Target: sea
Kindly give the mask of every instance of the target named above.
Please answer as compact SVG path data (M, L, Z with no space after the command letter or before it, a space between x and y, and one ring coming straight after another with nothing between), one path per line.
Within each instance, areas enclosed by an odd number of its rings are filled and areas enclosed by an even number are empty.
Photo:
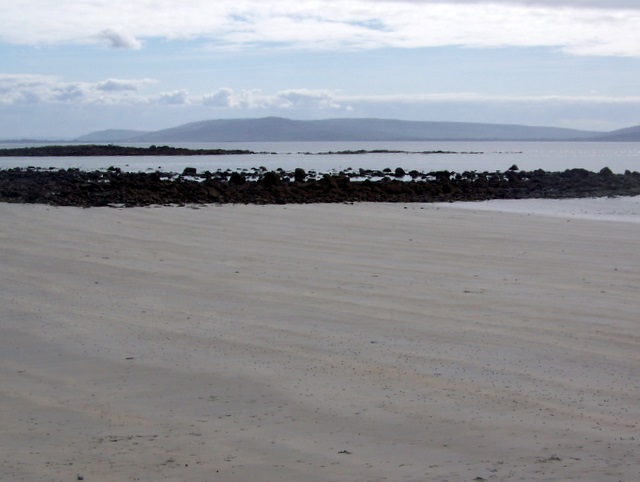
M0 158L0 168L20 167L105 169L111 166L134 172L156 171L181 172L186 167L194 167L200 171L232 170L265 167L270 170L281 169L292 170L298 167L323 173L362 168L380 170L401 167L407 171L414 170L423 171L448 170L456 172L473 171L504 171L514 165L523 170L541 169L551 171L579 168L596 171L608 166L613 172L640 171L640 142L488 142L431 141L427 142L317 142L169 143L165 145L195 149L240 149L253 151L258 154L209 156L91 157L26 157ZM24 147L37 144L0 143L0 148ZM151 144L119 144L146 148ZM345 151L366 151L360 154L344 154ZM375 151L401 151L371 153Z
M426 172L439 170L491 172L507 170L515 165L522 170L562 171L567 169L580 168L596 172L606 167L617 173L640 171L640 142L590 142L432 141L428 142L285 142L167 143L162 145L195 149L239 149L252 151L257 154L208 156L78 157L0 157L0 170L14 167L75 168L85 170L98 170L115 167L132 172L150 172L158 170L179 173L190 166L200 171L234 170L243 171L259 168L290 171L299 167L308 172L327 173L364 169L378 170L402 168L407 172L414 170ZM572 217L606 219L640 223L640 197L607 199L495 201L470 204L469 208L522 212L535 212ZM0 148L39 146L44 144L21 143L0 143ZM147 147L151 144L135 144L117 143L126 146ZM455 203L463 208L468 203Z

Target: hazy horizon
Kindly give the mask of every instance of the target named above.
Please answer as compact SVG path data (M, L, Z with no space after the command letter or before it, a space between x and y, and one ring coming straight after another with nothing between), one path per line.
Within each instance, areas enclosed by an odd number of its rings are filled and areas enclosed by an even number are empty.
M377 129L383 128L378 132L379 138L371 139L350 139L354 141L366 142L389 141L382 132L389 134L397 133L404 134L404 130L398 131L399 127L395 123L413 122L433 124L432 130L424 131L425 137L422 141L452 140L486 141L499 140L491 137L492 127L504 126L504 133L509 134L500 140L528 141L547 141L552 140L565 141L578 140L579 138L572 138L571 133L572 129L568 128L544 126L531 126L522 124L484 123L424 121L408 121L404 119L360 118L297 119L278 116L268 116L266 117L254 117L223 119L207 119L171 126L165 129L151 130L139 130L121 129L117 127L85 132L79 136L69 137L38 137L8 138L0 136L0 142L27 141L61 141L61 142L100 138L103 133L106 141L120 141L125 142L147 134L159 134L165 131L175 136L174 132L181 132L184 127L210 123L215 124L221 123L220 127L225 133L229 126L238 122L239 127L235 130L244 132L243 122L257 120L280 120L306 123L327 122L346 120L355 121L358 129L362 129L368 121L381 121ZM511 137L519 134L510 134L511 131L520 132L520 128L544 129L553 130L557 129L560 134L554 139L552 135L545 139L536 139L524 134L520 137ZM439 132L448 132L452 134L460 134L460 129L471 125L479 127L473 129L474 134L484 133L476 137L459 137L455 135L449 138L435 138ZM608 133L606 131L574 130L578 133L591 133L595 135ZM335 130L335 125L317 126L321 130L331 127ZM257 142L278 141L271 139L256 139ZM213 142L222 142L215 134ZM152 139L152 141L168 141L164 138ZM295 142L300 139L290 139L283 142ZM407 141L420 141L420 139L403 139ZM340 139L327 139L337 143ZM451 130L445 128L450 123ZM197 140L194 142L205 142L205 140ZM114 133L113 137L108 136L109 133ZM253 142L253 140L246 140L243 142ZM207 125L206 129L214 128ZM363 121L362 126L357 121ZM395 141L402 142L402 138ZM476 130L480 127L484 130ZM583 139L589 139L588 135ZM264 124L261 128L267 127ZM187 134L193 131L189 130ZM463 129L463 133L467 130ZM175 142L183 142L179 140Z

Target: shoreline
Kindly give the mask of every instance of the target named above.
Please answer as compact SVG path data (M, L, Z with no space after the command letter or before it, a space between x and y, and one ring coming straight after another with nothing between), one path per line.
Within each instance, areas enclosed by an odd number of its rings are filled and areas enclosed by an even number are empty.
M640 196L608 197L560 199L526 199L494 200L475 202L447 203L452 208L479 211L489 211L511 213L527 215L537 215L589 220L640 223Z
M614 173L606 167L596 173L585 169L568 169L564 171L548 172L543 170L523 171L515 164L506 171L487 172L465 171L461 173L445 170L427 172L414 170L407 172L401 167L379 171L346 169L336 174L323 174L302 169L269 171L264 167L245 172L226 170L200 172L193 167L186 167L181 174L158 171L147 173L124 172L114 167L103 170L16 168L0 170L0 202L79 206L84 207L107 206L132 206L186 204L297 204L320 203L387 202L417 203L541 198L552 199L640 195L640 172Z

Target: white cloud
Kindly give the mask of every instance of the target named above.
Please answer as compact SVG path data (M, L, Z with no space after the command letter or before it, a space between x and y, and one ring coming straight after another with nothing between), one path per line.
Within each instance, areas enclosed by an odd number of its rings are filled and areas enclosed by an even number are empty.
M234 104L234 93L232 89L226 88L221 88L214 92L207 94L202 97L202 103L209 106L216 107L232 107Z
M0 104L29 103L38 102L44 98L51 96L52 89L55 87L55 78L48 76L0 74Z
M59 101L64 102L77 101L81 101L87 98L88 94L87 90L87 86L79 83L73 84L67 84L56 86L52 89L53 99Z
M136 92L150 84L157 82L152 79L118 79L112 78L94 84L97 90L110 92L125 91Z
M453 45L471 47L540 46L557 48L573 54L592 55L640 56L640 6L636 0L614 0L603 2L592 0L557 1L545 0L440 1L380 0L281 0L274 2L259 0L191 0L187 2L143 0L67 0L62 3L56 0L0 0L3 22L0 40L11 43L32 45L103 42L114 48L141 48L141 39L202 39L219 48L247 48L281 46L305 49L368 49L384 47L411 48Z
M52 76L0 74L0 104L41 103L111 104L148 103L149 99L138 91L156 82L152 79L109 79L97 82L63 82Z
M112 78L96 82L64 82L52 76L0 74L0 105L35 103L47 104L68 103L91 105L160 105L212 107L229 111L272 110L315 113L328 112L347 112L357 105L424 105L465 103L470 104L582 104L621 105L640 104L640 96L604 96L596 93L586 96L569 96L547 95L530 96L512 95L489 95L469 92L360 95L322 89L290 89L267 93L257 89L235 90L227 87L221 88L204 95L191 95L185 88L158 94L144 92L145 88L158 82L153 79L122 79Z
M183 105L189 103L189 93L185 90L178 90L176 91L168 92L161 94L158 100L161 104L172 105Z
M132 35L128 33L117 31L113 29L106 29L98 34L98 38L102 39L107 41L110 47L120 49L129 49L136 50L141 48L142 44Z
M273 104L273 96L265 95L259 89L247 90L242 90L236 91L230 88L221 88L213 92L206 94L201 97L201 101L203 105L214 107L250 109L258 109L266 107Z
M451 3L490 3L524 5L541 5L553 7L587 8L628 9L640 9L640 4L635 0L608 0L604 3L603 0L451 0ZM444 1L442 0L426 0L426 2L433 1ZM418 2L425 2L425 0L415 0Z
M279 91L274 98L274 103L281 108L300 108L339 109L342 107L337 98L336 94L330 91L322 90L298 89Z
M350 111L354 105L360 104L379 105L394 105L398 106L410 104L411 106L441 104L538 104L640 104L640 96L569 96L547 95L530 96L512 95L492 95L464 92L429 94L394 94L372 95L343 94L337 91L304 89L296 89L279 91L272 94L266 94L259 90L241 90L237 92L230 88L222 88L214 92L203 96L199 99L203 105L229 109L239 109L243 110L260 109L303 110L307 111L332 110Z
M216 107L247 109L269 109L273 108L286 110L307 109L316 110L333 109L337 110L343 108L338 101L336 93L326 90L300 89L292 89L280 91L273 94L265 94L258 90L242 90L237 92L229 88L221 88L214 92L202 96L201 101L204 105Z

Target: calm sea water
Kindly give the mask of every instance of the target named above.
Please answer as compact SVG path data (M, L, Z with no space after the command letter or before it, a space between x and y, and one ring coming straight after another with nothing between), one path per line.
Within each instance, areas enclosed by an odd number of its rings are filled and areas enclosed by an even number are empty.
M194 167L201 171L248 169L263 166L270 170L279 168L290 170L300 167L308 171L330 172L353 168L381 169L401 167L407 170L429 171L433 170L470 171L503 171L515 164L522 170L544 169L550 172L574 168L581 168L596 171L608 166L613 172L640 171L640 143L548 142L300 142L296 143L273 142L264 143L170 143L174 147L202 148L245 149L262 153L252 155L175 157L169 156L148 157L0 158L0 168L21 167L104 169L110 166L118 167L124 170L144 172L158 170L180 172L186 167ZM325 154L332 151L361 150L400 150L404 153ZM421 154L426 151L453 151L453 154ZM14 144L0 144L0 148L17 146ZM134 144L145 148L149 144Z

